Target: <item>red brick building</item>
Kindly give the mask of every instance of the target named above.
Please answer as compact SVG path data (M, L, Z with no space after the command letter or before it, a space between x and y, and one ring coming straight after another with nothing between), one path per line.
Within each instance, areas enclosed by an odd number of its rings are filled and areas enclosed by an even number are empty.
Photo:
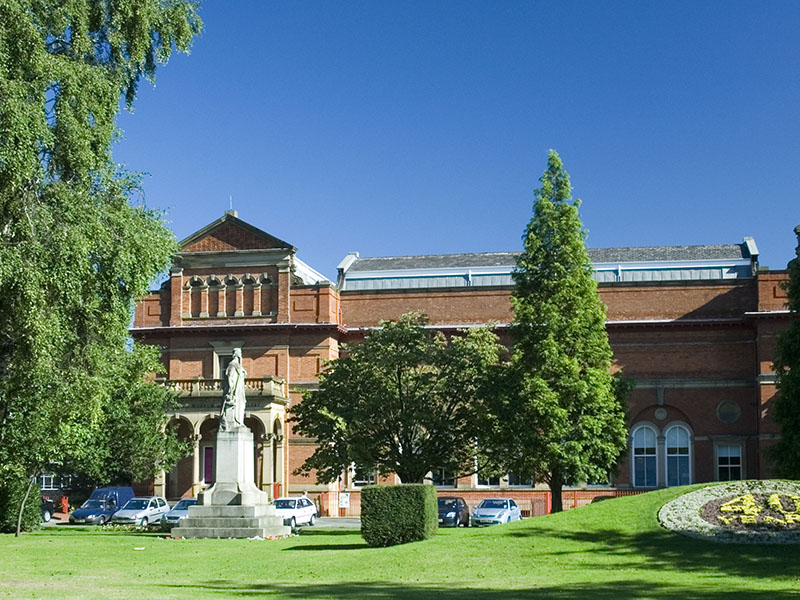
M154 484L170 498L196 494L213 476L213 439L220 396L219 379L234 348L242 350L248 393L247 422L256 435L256 483L273 494L308 492L319 495L324 506L341 491L353 491L350 512L357 512L358 487L371 479L365 468L343 473L339 483L329 486L291 474L313 450L313 441L294 435L286 421L286 407L301 401L302 389L314 389L323 362L337 357L340 342L358 341L368 329L411 310L424 311L434 326L446 330L496 321L502 339L512 316L509 302L514 253L464 254L371 258L350 254L339 264L337 281L333 283L298 258L295 247L239 219L232 210L182 242L168 281L138 304L132 333L138 340L162 346L166 372L165 384L181 392L181 410L174 416L183 437L194 441L195 452ZM590 249L601 297L608 309L608 330L617 365L637 384L629 404L631 446L609 488L618 491L726 479L767 477L771 473L765 450L779 433L769 414L775 387L771 365L775 336L790 319L781 285L788 272L758 269L758 249L751 237L738 244L695 246ZM453 481L447 473L433 473L435 482L473 500L502 490L534 505L535 484L519 473L488 481L474 475ZM594 486L586 498L602 493ZM575 489L573 503L580 502Z

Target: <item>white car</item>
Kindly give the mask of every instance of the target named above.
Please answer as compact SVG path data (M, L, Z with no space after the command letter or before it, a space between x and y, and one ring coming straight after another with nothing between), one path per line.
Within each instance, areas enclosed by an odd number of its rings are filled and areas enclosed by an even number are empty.
M112 516L112 524L132 524L146 527L150 524L159 522L162 518L170 509L169 505L163 497L152 496L150 497L135 497L131 499L119 510Z
M510 498L485 498L473 511L471 522L473 526L480 526L500 524L521 520L521 510L515 501Z
M274 503L277 515L283 518L284 524L293 528L300 524L306 524L313 526L316 520L317 514L317 510L315 504L308 498L304 496L302 497L287 497L276 499Z

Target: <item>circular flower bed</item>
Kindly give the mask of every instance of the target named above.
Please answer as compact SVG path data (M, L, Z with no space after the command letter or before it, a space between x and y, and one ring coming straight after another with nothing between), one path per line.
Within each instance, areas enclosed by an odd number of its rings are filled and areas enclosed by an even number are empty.
M684 494L665 504L658 513L659 522L668 529L687 536L723 542L748 543L800 543L800 483L775 480L750 480L731 482L710 486Z

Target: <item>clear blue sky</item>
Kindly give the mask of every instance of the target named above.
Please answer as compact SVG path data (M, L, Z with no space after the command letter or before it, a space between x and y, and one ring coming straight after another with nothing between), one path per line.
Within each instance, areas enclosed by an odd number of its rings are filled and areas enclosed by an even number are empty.
M531 212L532 192L546 164L547 149L556 148L570 174L591 247L731 243L755 236L763 264L782 269L795 253L794 227L800 220L800 2L391 2L221 2L206 1L200 10L206 25L190 56L177 55L159 71L156 88L143 82L134 112L119 117L125 136L115 147L115 160L147 173L146 200L151 207L166 209L179 240L224 214L230 194L241 218L297 246L301 258L331 278L347 251L369 256L517 250Z

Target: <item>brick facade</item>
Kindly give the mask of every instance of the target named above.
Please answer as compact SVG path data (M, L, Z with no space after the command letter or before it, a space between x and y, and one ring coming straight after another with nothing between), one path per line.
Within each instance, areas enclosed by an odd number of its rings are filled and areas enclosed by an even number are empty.
M346 490L359 493L349 473L337 484L329 486L291 474L313 451L313 441L295 436L285 418L287 408L302 400L302 390L313 389L325 361L337 358L341 342L356 342L381 321L414 310L428 314L431 324L447 329L466 324L498 323L502 341L508 343L506 324L512 320L509 285L412 289L349 289L328 281L297 259L295 248L243 222L231 213L183 241L169 280L137 305L132 333L138 340L162 346L166 383L181 391L186 410L175 413L184 437L195 440L195 456L183 460L175 472L155 481L155 487L171 496L194 495L204 486L216 417L214 383L232 346L241 347L248 378L248 415L257 433L257 483L271 493L311 493L337 515L336 494ZM653 483L663 487L679 467L663 448L675 426L689 432L688 475L691 482L710 481L719 478L719 455L739 449L742 477L767 477L773 473L764 451L779 433L769 414L775 388L771 365L776 335L788 325L783 284L787 271L757 271L755 261L752 276L701 280L599 283L599 296L607 306L608 330L617 366L636 383L629 409L631 432L643 427L655 433L658 452ZM486 495L511 494L524 506L543 502L542 489L509 488L505 479L496 488L480 488L475 476L460 479L450 492L475 502ZM632 455L623 457L611 489L581 492L581 501L642 486L634 479Z

